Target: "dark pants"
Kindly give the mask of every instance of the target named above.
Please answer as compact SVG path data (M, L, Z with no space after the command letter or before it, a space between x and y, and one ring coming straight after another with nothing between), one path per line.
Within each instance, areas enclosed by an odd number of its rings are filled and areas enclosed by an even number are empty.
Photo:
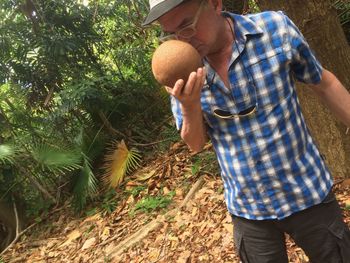
M350 231L347 225L343 222L341 210L337 201L332 191L322 203L292 215L282 220L264 220L260 221L254 220L249 220L239 217L233 216L235 246L243 263L287 263L288 259L286 249L284 233L288 233L294 240L298 246L302 248L312 263L350 263Z

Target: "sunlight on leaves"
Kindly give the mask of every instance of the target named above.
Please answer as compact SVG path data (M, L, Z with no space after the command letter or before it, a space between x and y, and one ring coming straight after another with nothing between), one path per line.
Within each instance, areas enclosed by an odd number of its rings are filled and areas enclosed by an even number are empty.
M131 149L131 150L128 149L123 139L121 142L115 142L112 146L111 150L105 157L105 161L103 167L106 170L103 176L103 180L106 185L111 188L114 188L120 185L124 178L126 173L128 173L137 168L139 165L141 158L140 154L135 150Z
M14 162L14 158L16 154L17 150L16 149L13 145L5 144L1 144L0 147L0 162L5 163L12 163Z

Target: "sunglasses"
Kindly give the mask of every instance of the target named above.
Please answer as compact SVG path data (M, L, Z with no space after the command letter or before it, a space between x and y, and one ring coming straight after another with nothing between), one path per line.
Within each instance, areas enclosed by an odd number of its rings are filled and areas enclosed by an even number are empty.
M218 108L213 110L213 115L222 119L231 119L247 117L253 114L257 111L257 104L251 106L246 109L243 110L236 114L232 114L231 112L224 110Z

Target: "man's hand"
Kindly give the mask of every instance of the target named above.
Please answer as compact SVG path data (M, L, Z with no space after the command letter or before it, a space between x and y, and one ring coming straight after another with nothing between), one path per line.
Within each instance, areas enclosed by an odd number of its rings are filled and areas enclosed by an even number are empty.
M201 68L197 68L197 72L192 72L189 77L186 84L183 79L177 80L173 88L165 87L168 93L172 95L178 99L182 106L183 110L189 110L197 104L197 106L200 102L201 90L204 84L206 74L205 73L205 67Z
M208 139L206 132L206 127L204 123L200 100L201 96L201 91L204 84L206 75L204 66L203 68L198 68L196 72L191 73L186 84L185 85L184 80L178 80L175 84L173 88L165 87L168 93L174 96L180 102L183 119L181 130L181 136L182 138L190 148L192 151L198 152L202 150L204 146Z

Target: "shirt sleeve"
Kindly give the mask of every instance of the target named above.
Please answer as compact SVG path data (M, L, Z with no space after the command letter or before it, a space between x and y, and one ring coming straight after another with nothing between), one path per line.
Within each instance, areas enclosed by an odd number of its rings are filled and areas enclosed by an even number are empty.
M288 32L289 38L289 42L291 46L292 55L291 68L294 75L297 80L305 83L312 84L316 84L320 82L322 78L322 67L319 61L318 61L306 40L300 31L294 23L284 14Z
M171 109L174 117L175 118L176 128L179 130L181 130L183 120L182 113L180 105L180 103L174 96L170 96L171 105Z

